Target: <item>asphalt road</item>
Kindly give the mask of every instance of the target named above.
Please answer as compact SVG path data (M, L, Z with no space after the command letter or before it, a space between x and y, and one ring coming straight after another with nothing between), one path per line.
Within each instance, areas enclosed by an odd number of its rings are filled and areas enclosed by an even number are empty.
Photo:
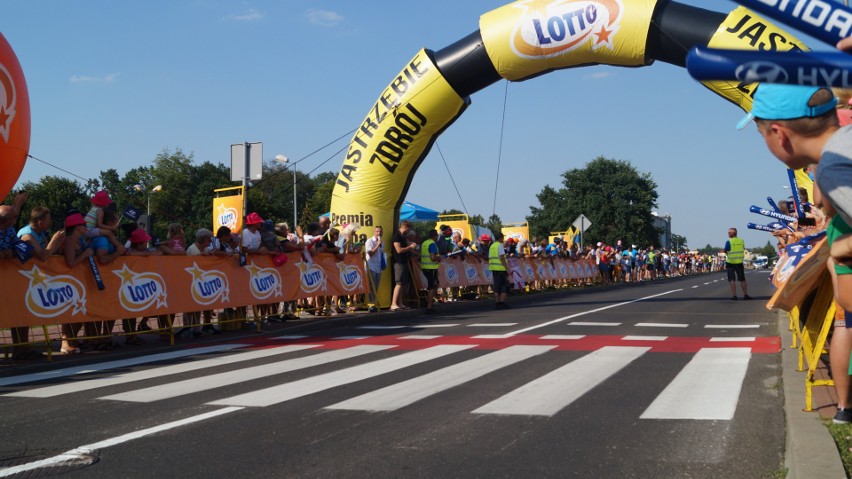
M514 309L448 308L449 313L430 316L410 315L366 325L285 336L266 336L175 348L157 357L147 355L111 362L97 361L71 369L54 369L53 375L13 375L0 378L0 477L42 477L60 472L68 477L512 477L769 478L782 468L785 434L778 333L774 315L763 308L770 292L766 272L748 274L753 301L732 301L722 273L662 281L631 287L603 288L511 299Z

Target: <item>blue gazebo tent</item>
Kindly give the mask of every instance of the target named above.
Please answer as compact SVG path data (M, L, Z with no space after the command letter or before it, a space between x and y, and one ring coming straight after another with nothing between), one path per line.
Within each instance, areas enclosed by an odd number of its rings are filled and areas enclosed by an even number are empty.
M400 209L400 220L406 220L414 222L437 221L439 212L407 201L404 201ZM321 216L330 216L330 212L325 214Z
M406 220L414 222L437 221L439 212L407 201L404 201L400 209L400 220Z

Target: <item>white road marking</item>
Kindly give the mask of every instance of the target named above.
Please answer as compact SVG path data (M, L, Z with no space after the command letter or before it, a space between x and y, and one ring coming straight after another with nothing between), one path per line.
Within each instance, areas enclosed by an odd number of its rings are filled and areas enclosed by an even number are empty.
M260 407L269 406L347 384L367 379L474 347L477 345L441 345L421 350L413 351L400 355L320 375L211 402L210 405L226 405L254 407Z
M647 327L668 328L666 327L675 328L685 328L689 327L689 324L679 323L637 323L636 326L639 327Z
M402 336L398 338L400 339L423 340L428 340L437 339L443 337L440 335L419 335L411 334L413 335Z
M469 360L405 381L329 406L325 409L361 410L368 411L392 411L407 406L425 398L475 379L502 368L544 353L556 346L532 346L516 345Z
M37 469L56 466L64 462L78 458L84 454L90 454L95 451L100 450L147 436L197 422L216 417L243 409L239 407L227 407L221 409L145 429L95 443L79 447L53 457L3 469L0 469L0 477L6 477Z
M583 312L577 313L567 316L559 318L540 324L521 329L507 334L508 336L512 336L551 325L560 322L572 319L578 317L630 304L637 302L662 296L681 291L683 290L681 289L674 290L648 296L625 302L617 303L606 306Z
M94 379L66 383L6 394L5 396L44 398L133 382L193 371L278 355L317 347L319 345L289 345L275 348L256 350L224 356L177 364L146 370Z
M611 322L571 322L567 324L570 326L591 326L612 327L616 327L621 325L623 323Z
M151 402L209 390L234 384L334 362L349 359L371 353L393 348L393 345L363 345L350 348L329 351L312 355L252 367L184 380L126 392L99 398L105 400L112 400L134 402Z
M713 337L709 340L712 342L752 342L757 339L754 337Z
M132 358L65 368L44 372L0 378L0 386L20 384L48 379L57 378L121 368L137 365L185 357L246 347L247 344L224 344L208 347L184 349L170 352Z
M700 350L642 414L641 419L689 419L712 420L731 420L734 415L751 354L750 348L711 348Z
M632 335L628 335L621 338L622 340L631 341L664 341L669 338L666 336L650 336Z
M541 337L541 339L546 340L578 340L587 336L585 335L546 335Z
M498 335L494 334L484 334L482 335L476 335L471 337L474 339L505 339L511 337L511 335L507 334L502 334Z
M354 329L377 330L387 330L402 329L409 328L409 326L401 325L362 325L364 326L359 326Z
M468 327L503 327L514 326L518 324L519 323L473 323L475 324L470 324L466 326Z
M759 328L761 325L751 324L736 324L732 325L705 325L704 328L709 329L750 329Z
M649 347L618 347L606 346L567 364L473 411L480 414L525 415L552 416L616 373L649 350Z
M414 325L410 325L407 327L414 328L444 328L455 327L459 325L457 324L412 324Z
M697 286L692 286L692 289L695 289L699 287L700 286L695 285Z

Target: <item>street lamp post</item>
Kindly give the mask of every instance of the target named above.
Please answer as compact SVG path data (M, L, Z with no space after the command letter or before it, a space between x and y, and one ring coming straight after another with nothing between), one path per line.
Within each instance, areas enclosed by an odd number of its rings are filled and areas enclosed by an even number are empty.
M295 231L297 223L297 198L296 179L297 181L296 172L296 167L295 162L292 166L293 180L293 225L291 225L291 231ZM282 164L285 164L289 162L289 158L284 155L280 154L275 156L275 161Z

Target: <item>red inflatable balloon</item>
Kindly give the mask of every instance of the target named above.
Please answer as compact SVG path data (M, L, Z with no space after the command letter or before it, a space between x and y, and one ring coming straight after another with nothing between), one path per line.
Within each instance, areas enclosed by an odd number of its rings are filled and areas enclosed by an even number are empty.
M0 201L6 196L15 184L19 177L27 158L30 143L31 127L30 107L28 93L22 69L15 54L3 35L0 33Z

